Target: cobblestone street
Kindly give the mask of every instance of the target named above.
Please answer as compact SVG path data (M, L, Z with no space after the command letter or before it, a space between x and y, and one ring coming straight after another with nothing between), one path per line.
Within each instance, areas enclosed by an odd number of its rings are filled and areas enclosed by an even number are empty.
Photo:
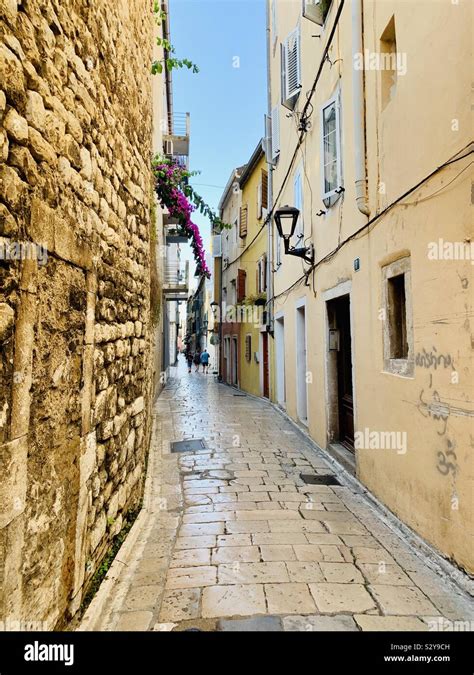
M422 557L390 527L386 518L371 504L358 484L337 473L338 485L306 484L300 476L333 473L334 469L307 439L267 402L241 395L238 391L216 382L213 375L188 374L182 362L155 404L155 431L150 460L144 512L116 560L106 582L86 614L82 630L181 630L195 627L204 630L338 630L446 630L455 621L472 621L474 613L467 596L427 566ZM170 453L170 441L202 437L206 448L195 452Z

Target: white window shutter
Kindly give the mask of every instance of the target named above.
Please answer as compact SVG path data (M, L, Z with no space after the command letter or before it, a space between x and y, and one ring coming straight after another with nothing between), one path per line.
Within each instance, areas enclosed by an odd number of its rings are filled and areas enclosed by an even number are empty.
M280 151L280 139L279 116L279 106L275 106L272 110L271 118L272 136L272 160L276 159Z
M213 235L212 242L212 247L213 257L221 257L222 255L222 238L220 234L218 235Z
M286 83L285 98L288 100L299 93L301 86L300 57L300 30L298 26L288 37L285 42L284 52L285 58L285 77Z
M271 116L265 115L264 116L265 133L264 144L264 150L267 163L271 163L273 159L272 146L272 120Z
M287 41L280 44L280 49L281 85L281 100L282 104L286 104L287 94L287 79L286 75L287 71Z
M303 215L303 198L302 181L302 177L301 170L298 170L294 178L294 204L296 208L300 211L300 214L297 222L297 226L295 230L295 234L297 237L304 234Z

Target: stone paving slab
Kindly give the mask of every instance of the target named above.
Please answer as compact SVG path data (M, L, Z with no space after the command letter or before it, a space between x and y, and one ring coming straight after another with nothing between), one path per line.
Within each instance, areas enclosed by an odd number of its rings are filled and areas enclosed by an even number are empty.
M474 621L473 600L425 564L425 560L388 525L361 490L344 484L344 476L338 476L341 486L309 485L302 482L300 473L334 473L324 456L266 401L249 397L235 397L228 387L180 367L156 401L151 486L149 524L141 536L141 545L117 574L116 593L102 625L98 621L97 630L169 630L274 631L418 631L455 620ZM170 454L169 441L204 437L207 448L193 452Z
M282 625L280 617L268 616L259 616L259 617L243 619L224 619L219 621L217 625L217 630L228 632L267 632L282 631Z

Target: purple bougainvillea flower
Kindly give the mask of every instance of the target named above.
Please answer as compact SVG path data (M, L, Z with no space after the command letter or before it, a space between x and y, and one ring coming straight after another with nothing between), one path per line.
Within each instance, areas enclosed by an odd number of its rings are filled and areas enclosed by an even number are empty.
M209 278L211 274L207 265L203 243L198 226L191 219L191 214L195 210L195 206L191 203L178 186L182 183L183 175L183 170L177 165L162 163L155 165L155 190L161 204L167 208L171 216L177 218L181 226L187 234L190 240L198 270L203 274Z

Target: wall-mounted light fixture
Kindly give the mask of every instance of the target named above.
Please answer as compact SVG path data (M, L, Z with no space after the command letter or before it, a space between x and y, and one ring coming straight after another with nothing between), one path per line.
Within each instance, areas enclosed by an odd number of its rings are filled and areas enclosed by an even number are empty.
M284 250L285 254L302 258L307 263L312 265L314 262L314 248L312 244L308 247L290 247L290 240L294 233L300 212L297 208L286 205L276 210L274 217L279 236L284 239Z

